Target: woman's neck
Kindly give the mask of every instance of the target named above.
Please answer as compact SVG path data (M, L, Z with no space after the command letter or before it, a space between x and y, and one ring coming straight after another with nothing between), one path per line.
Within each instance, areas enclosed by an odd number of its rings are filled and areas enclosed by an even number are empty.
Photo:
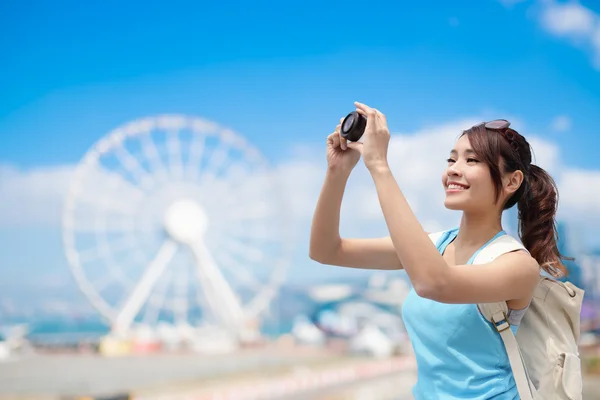
M455 240L455 246L461 248L480 247L488 241L495 235L503 229L500 216L488 213L484 214L476 214L464 212L461 221L458 234Z

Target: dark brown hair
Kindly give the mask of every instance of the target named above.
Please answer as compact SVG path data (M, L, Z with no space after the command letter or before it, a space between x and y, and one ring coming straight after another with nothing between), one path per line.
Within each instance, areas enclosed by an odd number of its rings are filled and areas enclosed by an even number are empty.
M479 125L462 132L468 136L473 151L477 154L481 161L488 165L495 188L496 200L498 200L502 189L502 174L522 170L524 177L523 182L517 191L504 203L503 210L508 209L518 204L519 235L523 244L544 270L555 277L563 277L568 275L568 270L561 260L573 260L562 255L559 250L557 244L558 235L555 219L558 203L558 190L552 177L544 170L535 164L531 164L532 159L531 148L526 139L515 130L508 128L502 131L488 130L483 125Z

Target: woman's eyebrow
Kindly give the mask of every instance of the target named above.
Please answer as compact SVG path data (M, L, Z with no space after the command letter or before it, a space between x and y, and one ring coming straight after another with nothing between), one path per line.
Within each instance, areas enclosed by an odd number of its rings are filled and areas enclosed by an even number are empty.
M475 154L474 150L470 149L467 149L463 152L466 154ZM458 151L456 149L452 149L449 154L456 155L458 154Z

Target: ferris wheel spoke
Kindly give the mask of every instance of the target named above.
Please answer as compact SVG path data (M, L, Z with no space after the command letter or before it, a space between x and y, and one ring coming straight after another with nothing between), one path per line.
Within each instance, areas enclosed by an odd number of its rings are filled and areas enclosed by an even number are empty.
M167 239L162 245L155 257L150 263L139 282L135 287L125 302L115 321L115 328L118 330L124 330L128 329L144 302L148 297L157 281L163 273L168 263L176 253L177 245L174 241Z
M128 230L124 236L120 236L117 240L110 240L107 234L106 221L98 216L96 220L96 226L97 230L96 239L97 244L96 247L103 257L108 266L109 271L121 282L130 283L130 279L125 274L125 269L119 267L113 257L119 254L126 250L130 250L128 254L123 261L124 265L129 265L133 264L140 253L136 246L136 240L133 235L132 230ZM134 222L130 221L131 225Z
M263 224L257 225L253 225L249 228L250 227L245 227L241 224L230 224L227 228L227 233L228 235L238 239L247 239L260 242L267 243L279 242L283 239L279 236L274 236L278 233L276 231L275 234L271 233L267 227Z
M237 196L230 196L227 198L228 202L228 206L240 206L237 208L243 208L255 206L261 207L272 197L268 197L264 194L270 192L269 188L264 185L263 180L258 174L247 175L247 177L238 184L231 187L240 194ZM272 199L270 205L274 204Z
M268 309L270 302L276 297L277 293L277 285L273 285L268 287L249 302L247 306L247 312L249 317L253 317L257 315L261 312Z
M174 311L176 322L181 325L185 324L187 319L188 309L188 287L189 281L188 274L188 270L183 266L174 283L176 295L174 307Z
M98 293L101 293L115 282L115 278L117 278L111 273L103 275L100 279L94 283L93 281L92 283L95 289ZM116 280L119 281L118 277Z
M107 252L106 248L102 246L98 246L80 251L78 256L80 263L86 264L97 260L106 256Z
M94 181L94 185L103 185L106 181L106 188L116 190L121 194L126 196L129 201L139 201L145 197L145 192L124 177L120 174L104 166L100 163L97 163L91 167L90 173L97 175Z
M231 237L229 237L223 241L222 249L226 252L228 251L234 254L242 256L247 260L254 262L260 262L264 260L263 254L260 250L256 248Z
M233 167L228 167L223 173L219 180L219 184L211 188L211 192L212 194L208 200L212 200L211 204L223 204L224 198L228 203L233 200L228 198L236 196L227 196L226 194L234 191L243 184L243 177L247 176L247 172L243 170L241 165L238 165L236 169L232 170ZM209 184L215 181L217 175L213 172L209 172L204 174L202 178L204 179L204 184Z
M103 254L105 263L110 276L114 277L116 281L126 284L130 282L126 275L124 270L118 267L117 263L113 260L113 254L108 243L106 236L99 234L104 231L101 227L97 236L97 248L99 252ZM127 259L123 261L128 261Z
M145 132L141 137L141 142L142 152L144 156L148 161L151 169L150 172L161 180L167 180L168 175L166 171L165 167L162 162L157 148L154 141L151 137L150 132Z
M253 182L253 175L250 175L247 170L240 162L227 168L219 178L218 185L211 186L211 193L213 193L207 201L211 205L216 208L233 207L246 207L246 203L255 199L257 194L265 195L259 186L254 193L247 193L242 189L249 186L248 181ZM215 182L216 174L210 174L205 183ZM227 193L240 192L239 196L231 196Z
M228 146L221 141L218 146L210 155L207 166L206 170L201 174L200 179L200 185L204 186L205 185L210 186L217 176L218 176L219 172L227 158L229 150Z
M221 273L212 256L202 241L200 240L190 244L192 251L197 261L197 270L200 285L202 288L204 296L214 317L220 320L225 326L236 331L243 318L243 313L237 297Z
M128 285L130 282L123 270L118 268L115 262L108 259L105 270L109 273L105 273L96 283L92 282L94 286L99 292L103 290L114 281L118 282L124 285Z
M102 210L103 209L116 212L123 216L131 216L135 215L135 203L131 202L118 201L117 199L98 196L93 193L85 191L87 192L80 192L73 195L83 204L93 208Z
M250 273L248 269L248 265L243 264L239 261L231 256L228 252L219 253L219 260L224 261L220 264L222 268L227 270L233 275L249 287L256 290L260 290L263 288L263 284L257 280L255 276Z
M166 271L164 277L158 284L157 290L153 291L147 302L147 307L144 313L143 321L148 324L156 324L159 319L160 310L164 307L166 300L169 285L171 282L173 275L171 271Z
M109 253L109 249L107 245L102 246L98 245L95 247L86 249L80 251L79 255L80 261L84 263L88 263L104 257ZM116 252L128 250L134 247L135 243L135 238L131 235L127 235L117 240L112 242L111 246L112 252Z
M140 185L143 189L148 189L153 186L155 182L153 178L140 164L135 157L131 155L124 146L123 143L119 143L119 146L116 147L115 152L117 158L126 171L130 173L136 180Z
M167 133L167 141L166 143L169 160L172 174L175 178L180 179L183 177L183 167L181 150L181 146L177 130L173 129Z
M194 182L198 177L198 172L201 160L204 154L206 141L206 135L195 134L190 149L188 162L187 165L187 173L190 179Z
M265 219L270 217L273 210L272 208L272 204L270 204L266 201L262 202L258 202L244 205L239 207L233 208L228 209L226 214L228 222L229 221L260 220Z
M93 305L110 321L116 333L127 332L135 322L141 321L155 327L163 319L179 324L215 324L237 332L249 315L256 317L267 308L280 284L278 277L286 266L279 260L288 258L283 248L288 241L284 226L272 222L275 217L286 218L285 209L273 187L273 172L259 151L234 132L199 118L168 114L132 121L116 129L100 140L86 153L72 178L63 215L63 240L68 261L77 282ZM183 242L191 249L193 260L192 270L175 253ZM184 212L176 219L179 204L196 204L201 210L196 219ZM177 240L159 243L160 249L154 254L147 253L165 233ZM209 243L194 240L204 236Z
M110 257L106 262L106 269L109 273L107 275L113 278L117 282L119 282L125 286L129 286L131 284L131 280L125 275L125 271L119 267L119 265ZM125 259L124 262L127 262L127 259Z
M202 287L195 287L194 293L197 305L203 310L202 315L203 319L210 320L208 319L212 316L215 321L219 322L216 317L213 313L212 305L208 301L206 294L202 292ZM204 310L209 312L205 314Z
M249 177L247 169L240 163L234 163L225 169L222 175L222 180L224 183L224 185L220 187L220 192L231 191L235 190L243 185L245 180Z
M129 286L132 282L131 279L127 277L125 273L130 271L131 267L136 267L143 263L147 261L142 252L135 248L126 257L120 258L118 263L113 257L113 253L109 251L106 262L108 268L120 281L125 283Z
M223 173L225 180L237 186L237 183L242 181L249 176L248 171L250 167L240 162L233 162L227 166Z
M136 228L133 218L134 214L119 213L115 213L114 218L109 218L101 213L82 212L78 210L78 218L74 218L71 214L63 218L63 224L66 229L72 230L73 233L90 234L94 234L99 230L112 233L125 233L132 234ZM100 223L98 220L98 214L101 214L105 219Z

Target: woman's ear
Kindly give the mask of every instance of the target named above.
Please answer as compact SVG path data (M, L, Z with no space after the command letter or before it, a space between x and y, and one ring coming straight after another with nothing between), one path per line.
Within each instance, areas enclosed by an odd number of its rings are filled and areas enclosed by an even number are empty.
M517 191L523 183L524 176L522 171L518 170L513 172L506 175L504 183L505 190L508 195L511 195Z

